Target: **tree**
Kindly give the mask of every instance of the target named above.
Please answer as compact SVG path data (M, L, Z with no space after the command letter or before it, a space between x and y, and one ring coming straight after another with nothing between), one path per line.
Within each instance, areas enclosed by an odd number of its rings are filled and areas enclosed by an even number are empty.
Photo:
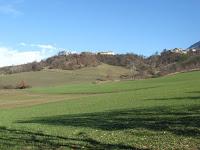
M135 62L130 62L129 66L131 75L132 80L133 79L135 79L135 77L137 74L137 69L134 63Z

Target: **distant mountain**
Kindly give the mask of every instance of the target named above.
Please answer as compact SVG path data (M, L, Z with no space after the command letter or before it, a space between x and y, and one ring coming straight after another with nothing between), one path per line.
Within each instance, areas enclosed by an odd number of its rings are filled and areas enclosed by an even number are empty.
M200 41L196 43L189 47L188 49L200 49Z

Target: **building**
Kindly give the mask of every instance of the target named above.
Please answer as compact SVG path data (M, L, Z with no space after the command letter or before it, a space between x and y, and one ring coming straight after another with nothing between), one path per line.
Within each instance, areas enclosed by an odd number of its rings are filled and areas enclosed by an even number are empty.
M191 49L192 52L196 52L197 50L193 48L194 49Z
M174 48L176 49L171 50L172 52L177 53L182 53L182 49L178 48Z
M58 54L58 56L66 56L72 53L65 51L60 51Z
M114 52L110 51L106 51L108 52L99 52L96 54L103 55L115 55Z
M185 54L187 54L187 50L184 50L180 48L177 48L169 50L174 53Z

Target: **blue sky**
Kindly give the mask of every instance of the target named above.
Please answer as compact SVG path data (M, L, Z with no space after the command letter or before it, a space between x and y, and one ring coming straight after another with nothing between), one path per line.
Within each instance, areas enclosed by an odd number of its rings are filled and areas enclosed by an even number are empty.
M77 52L84 51L101 51L112 50L116 53L132 53L141 54L148 56L165 48L176 48L174 47L187 48L192 44L200 40L199 34L200 20L199 21L200 14L199 10L200 0L0 0L0 59L0 66L24 63L28 61L39 60L52 55L63 49ZM9 62L6 56L10 57ZM25 55L26 59L23 58Z

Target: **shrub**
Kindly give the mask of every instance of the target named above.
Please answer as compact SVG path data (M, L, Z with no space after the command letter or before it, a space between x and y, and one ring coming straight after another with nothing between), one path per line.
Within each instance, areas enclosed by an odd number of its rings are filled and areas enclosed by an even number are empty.
M22 80L16 87L16 89L24 89L32 87L26 83L26 82Z

